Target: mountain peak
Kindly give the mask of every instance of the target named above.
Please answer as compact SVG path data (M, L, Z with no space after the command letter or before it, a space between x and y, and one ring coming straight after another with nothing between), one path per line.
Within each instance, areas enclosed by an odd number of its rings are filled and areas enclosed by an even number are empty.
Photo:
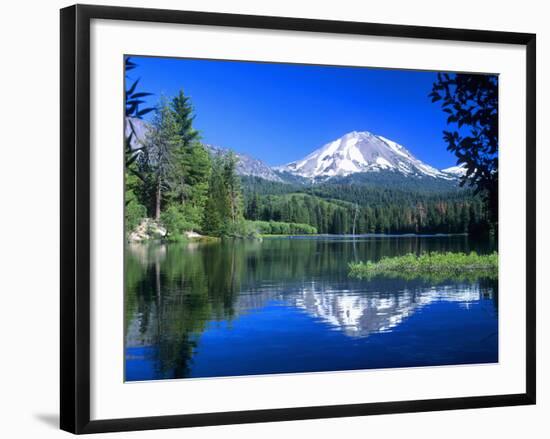
M382 170L388 170L411 176L425 176L448 179L452 177L424 163L415 157L403 146L391 140L367 131L352 131L314 151L303 159L285 165L276 169L308 178L328 178L362 172L378 172Z
M368 138L377 137L376 135L368 131L352 131L343 135L340 139L344 140L345 139L351 139L362 138L366 139Z

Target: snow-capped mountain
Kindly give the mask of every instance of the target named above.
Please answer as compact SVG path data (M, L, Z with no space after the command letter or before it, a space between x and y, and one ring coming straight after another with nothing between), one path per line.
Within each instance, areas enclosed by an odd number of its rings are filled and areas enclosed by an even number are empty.
M394 171L406 176L411 176L441 178L447 180L456 178L452 173L444 173L433 167L426 164L415 157L404 147L386 138L366 131L360 132L355 131L346 134L342 137L331 142L314 151L303 159L275 168L278 172L287 172L307 178L319 178L324 179L337 176L345 176L356 173L387 171Z
M271 167L262 161L246 154L234 152L238 160L237 173L242 176L257 177L270 181L300 184L314 180L325 181L335 177L334 181L339 181L353 179L354 182L363 182L366 178L372 185L376 180L387 186L389 178L394 179L398 177L418 177L409 181L424 184L430 181L445 185L454 185L466 171L463 165L451 167L443 170L439 170L419 160L403 146L382 136L365 131L360 132L354 131L321 147L300 160L281 166ZM131 140L131 149L138 149L150 128L147 122L133 118L129 120L134 127L135 133ZM232 150L227 148L204 144L211 154L224 154ZM126 136L131 133L129 122L126 126ZM427 179L421 177L432 177Z

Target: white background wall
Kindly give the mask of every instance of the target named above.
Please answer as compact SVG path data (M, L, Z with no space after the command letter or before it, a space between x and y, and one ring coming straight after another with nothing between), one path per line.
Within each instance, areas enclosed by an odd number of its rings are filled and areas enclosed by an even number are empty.
M0 434L4 437L60 437L67 434L57 430L58 410L58 378L59 194L59 135L58 100L59 90L58 10L70 2L29 0L3 3L1 15L0 103L0 335ZM537 32L538 43L538 244L538 341L539 363L537 406L323 420L118 434L111 437L180 437L183 433L189 438L237 437L241 438L313 436L317 438L352 437L366 436L390 438L404 436L409 438L520 437L542 438L550 436L550 381L547 377L549 328L544 310L548 303L544 296L550 285L548 270L550 258L544 250L550 243L549 234L542 225L550 220L548 208L550 177L544 165L550 158L550 153L543 147L549 139L544 122L548 117L546 102L550 101L550 89L547 84L550 40L549 12L542 1L529 0L509 2L490 0L423 1L391 0L374 2L343 0L337 2L285 0L202 0L116 1L104 0L98 4L104 4L332 19L527 32Z

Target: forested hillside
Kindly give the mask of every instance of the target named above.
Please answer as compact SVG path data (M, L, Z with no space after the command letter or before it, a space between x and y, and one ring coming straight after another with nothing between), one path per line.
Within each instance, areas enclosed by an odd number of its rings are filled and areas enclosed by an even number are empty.
M250 220L277 221L308 224L316 228L319 233L339 234L390 233L462 233L473 232L485 222L486 214L481 199L468 191L457 191L449 193L427 194L394 190L379 190L360 187L323 186L310 188L307 193L301 192L268 195L247 191L245 199L245 217Z

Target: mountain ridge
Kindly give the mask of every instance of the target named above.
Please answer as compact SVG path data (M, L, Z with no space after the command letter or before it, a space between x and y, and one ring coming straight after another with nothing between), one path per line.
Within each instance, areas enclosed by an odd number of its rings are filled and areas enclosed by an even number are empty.
M300 159L281 166L272 166L248 154L239 152L226 147L209 144L202 144L212 155L223 154L232 151L238 159L237 173L242 176L261 178L272 182L298 184L310 184L318 182L357 182L365 180L374 181L378 176L382 182L389 178L422 180L423 179L445 181L452 184L466 173L464 165L454 166L440 170L419 160L403 146L385 137L365 131L352 131L335 140L324 145ZM131 118L137 135L132 140L132 150L137 148L149 130L149 124L143 120ZM129 123L126 128L126 135L129 134Z
M229 152L233 152L237 158L237 172L239 175L262 178L269 181L280 182L285 182L271 167L269 167L266 163L247 154L237 152L231 149L209 144L203 144L206 149L212 154L216 154L217 155Z

